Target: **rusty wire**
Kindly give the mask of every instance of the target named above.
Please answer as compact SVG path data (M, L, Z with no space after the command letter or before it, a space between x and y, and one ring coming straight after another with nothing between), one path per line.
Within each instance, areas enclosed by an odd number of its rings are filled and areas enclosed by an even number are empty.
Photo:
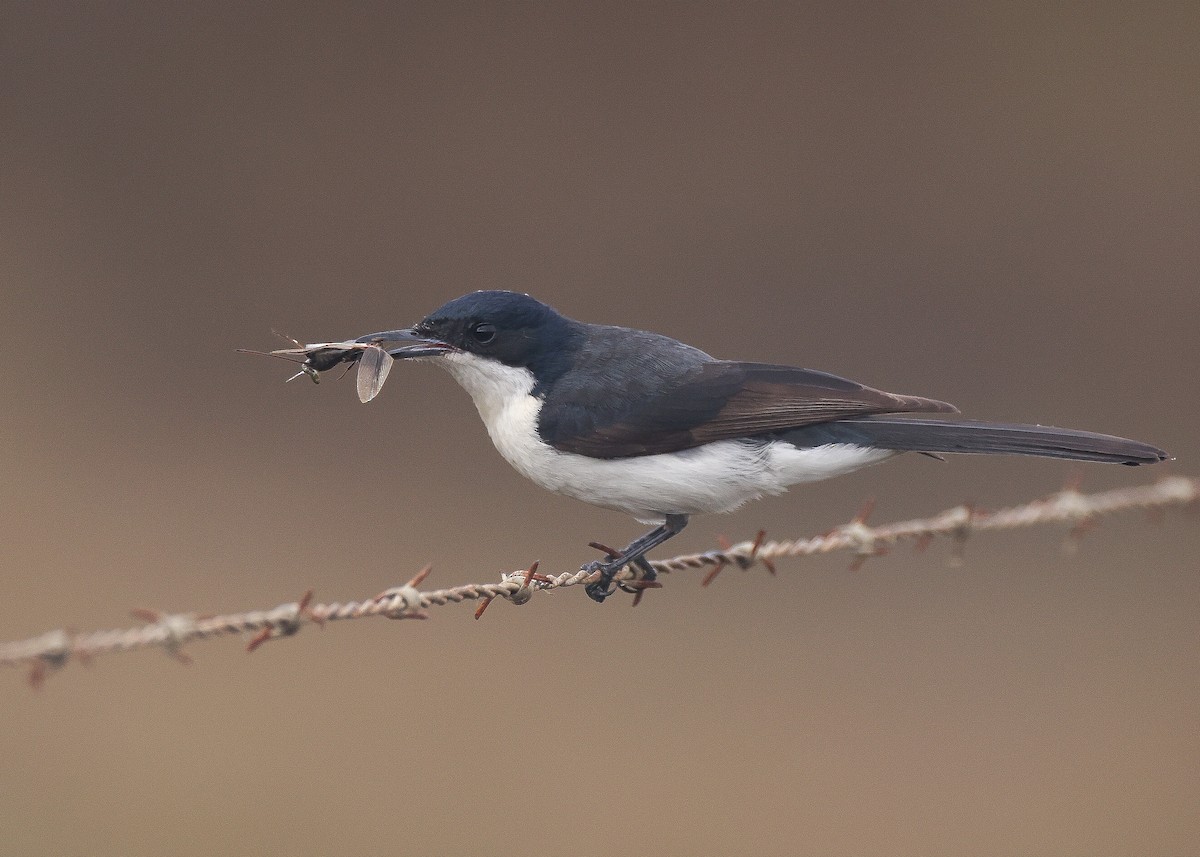
M429 572L428 566L405 584L361 601L311 603L311 591L299 600L267 609L211 616L182 613L134 612L147 623L133 628L76 633L58 629L30 639L0 644L0 665L30 666L30 681L37 687L49 672L73 660L85 661L102 654L157 646L184 663L191 661L181 647L190 642L232 634L252 634L247 648L252 651L268 639L293 635L306 625L375 616L403 619L426 619L428 608L471 600L481 601L476 618L493 599L502 598L521 605L535 594L591 582L599 573L579 570L552 576L538 573L536 562L531 568L502 574L499 581L428 590L417 589ZM761 530L755 539L715 550L650 562L658 574L707 569L702 584L707 586L727 565L746 569L759 564L774 573L776 560L839 551L853 552L856 565L898 543L912 540L920 548L937 537L949 537L959 547L969 534L1013 529L1042 524L1070 524L1072 535L1080 534L1102 515L1137 509L1152 511L1200 503L1200 478L1171 476L1150 484L1085 495L1071 487L1050 496L1012 507L987 512L964 504L925 518L877 526L866 524L866 510L852 521L826 534L798 540L766 541ZM637 571L625 568L615 578L637 584Z

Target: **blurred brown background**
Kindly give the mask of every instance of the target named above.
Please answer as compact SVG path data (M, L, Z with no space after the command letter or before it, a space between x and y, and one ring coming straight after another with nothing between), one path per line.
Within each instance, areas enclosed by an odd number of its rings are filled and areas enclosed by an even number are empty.
M312 342L407 324L458 293L491 286L527 291L574 317L657 329L724 356L795 363L957 403L971 416L1059 423L1148 439L1178 455L1175 472L1198 474L1200 20L1195 5L690 5L216 5L4 3L0 10L0 279L6 365L0 421L0 637L127 624L133 605L205 612L275 605L313 587L324 600L368 596L434 561L433 585L485 580L538 559L558 571L592 558L588 540L621 542L640 530L633 521L540 492L494 453L466 395L433 368L398 366L378 401L360 406L352 383L282 385L287 366L234 354L235 347L277 348L272 327ZM417 853L446 854L1185 854L1200 851L1197 519L1176 514L1159 528L1130 515L1106 522L1068 558L1056 530L981 537L969 543L965 568L948 569L944 544L918 556L905 549L848 574L843 556L787 564L778 578L728 572L709 590L680 575L632 612L623 598L598 608L577 591L493 608L477 623L469 606L438 610L430 623L358 622L305 633L247 656L234 639L193 646L190 669L147 651L72 667L32 694L16 671L0 674L0 851L6 854ZM694 524L671 547L703 550L721 535L808 535L847 520L870 495L881 523L973 500L992 507L1054 491L1078 469L1048 461L912 458ZM1083 467L1085 489L1134 484L1168 471Z

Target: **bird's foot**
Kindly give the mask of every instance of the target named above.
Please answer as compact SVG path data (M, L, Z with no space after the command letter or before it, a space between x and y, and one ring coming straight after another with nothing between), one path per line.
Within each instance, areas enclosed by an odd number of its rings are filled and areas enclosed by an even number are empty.
M682 514L666 514L664 523L634 540L620 552L596 542L589 545L607 554L607 559L590 563L582 567L584 571L601 574L599 579L587 585L586 590L589 597L601 604L613 592L614 577L622 567L632 564L641 572L635 580L616 584L618 588L635 594L634 605L638 604L645 589L659 587L654 569L645 558L645 554L680 532L688 522L687 516Z
M619 554L604 546L592 544L609 554L607 560L597 560L582 566L581 570L591 573L600 573L600 578L585 587L585 591L592 600L601 603L618 589L635 595L635 604L639 601L645 589L658 587L656 580L657 574L643 555L629 556ZM633 564L641 572L636 580L614 582L615 575L624 567Z

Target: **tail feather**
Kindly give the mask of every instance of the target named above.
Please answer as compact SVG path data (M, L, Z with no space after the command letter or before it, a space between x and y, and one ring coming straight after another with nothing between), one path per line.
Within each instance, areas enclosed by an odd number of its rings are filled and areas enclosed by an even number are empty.
M1013 454L1136 465L1156 463L1169 457L1162 450L1148 444L1115 436L1039 425L1007 424L965 420L943 420L882 416L847 419L800 428L784 433L782 438L799 446L809 447L832 443L850 443L894 450L936 453Z

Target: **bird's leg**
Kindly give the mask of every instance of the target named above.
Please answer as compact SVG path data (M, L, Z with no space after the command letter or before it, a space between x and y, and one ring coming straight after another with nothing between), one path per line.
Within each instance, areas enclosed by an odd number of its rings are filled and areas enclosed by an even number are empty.
M646 580L653 580L655 575L649 564L644 558L645 554L682 531L688 522L688 516L680 514L667 514L663 525L659 526L636 539L624 548L619 554L604 561L594 561L582 567L589 572L602 572L599 580L587 585L585 590L592 599L601 604L612 592L612 580L616 573L626 565L631 563L637 565L646 575Z

